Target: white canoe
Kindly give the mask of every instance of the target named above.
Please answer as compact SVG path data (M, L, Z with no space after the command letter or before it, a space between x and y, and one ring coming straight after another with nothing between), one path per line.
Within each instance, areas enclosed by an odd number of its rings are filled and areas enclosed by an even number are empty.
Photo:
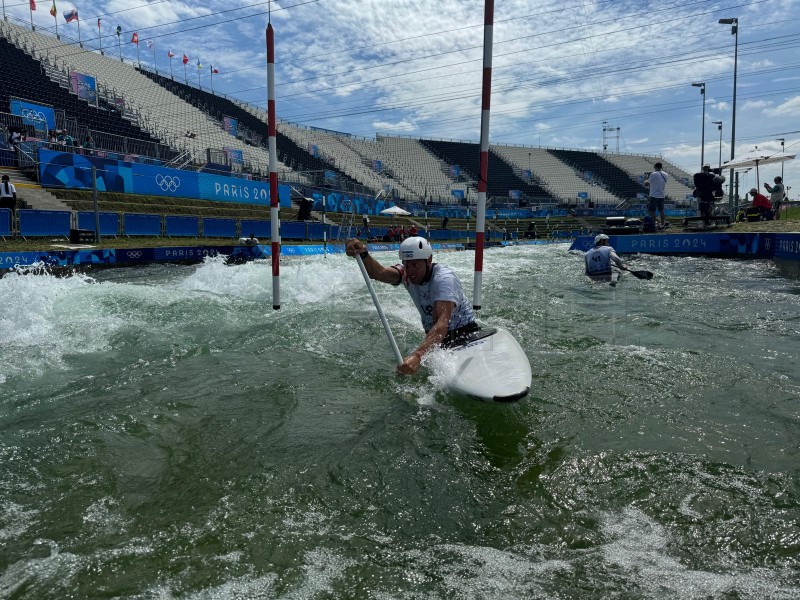
M483 401L505 403L517 401L528 394L532 381L531 367L527 356L515 338L507 331L501 328L485 328L471 335L463 344L450 349L456 359L456 365L447 375L443 385L452 392L466 395Z

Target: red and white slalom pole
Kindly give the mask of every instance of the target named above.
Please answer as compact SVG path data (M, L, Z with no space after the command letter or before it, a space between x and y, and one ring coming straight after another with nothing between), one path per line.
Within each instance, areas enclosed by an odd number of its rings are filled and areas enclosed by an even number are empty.
M269 180L270 188L271 247L273 291L273 309L280 310L280 239L279 202L277 164L276 129L274 66L274 32L270 22L266 30L267 57L268 119Z
M485 0L484 44L483 51L482 111L481 116L480 147L476 224L475 269L474 277L473 308L478 311L481 307L481 303L486 204L488 175L490 107L492 59L494 0Z

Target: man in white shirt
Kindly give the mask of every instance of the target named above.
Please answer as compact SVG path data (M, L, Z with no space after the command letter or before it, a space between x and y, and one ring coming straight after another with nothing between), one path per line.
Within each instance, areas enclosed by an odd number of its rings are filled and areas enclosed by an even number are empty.
M369 254L366 246L358 239L349 239L345 248L348 256L360 255L370 279L394 285L404 285L418 310L426 335L421 344L397 368L398 374L413 375L418 370L423 356L433 348L458 342L465 335L479 330L474 313L463 291L462 285L453 270L448 267L432 262L432 247L427 239L420 237L409 237L400 244L399 257L401 262L386 268Z
M649 190L648 211L653 222L656 223L656 209L659 212L661 229L665 226L665 213L664 209L665 191L667 176L662 170L663 166L661 162L657 162L653 165L655 170L649 175L645 185Z

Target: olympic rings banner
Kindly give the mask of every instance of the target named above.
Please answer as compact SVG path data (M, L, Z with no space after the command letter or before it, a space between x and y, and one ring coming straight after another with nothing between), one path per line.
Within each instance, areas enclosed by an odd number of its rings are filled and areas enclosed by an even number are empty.
M39 148L39 164L40 184L44 187L55 187L73 189L92 189L92 165L96 168L98 191L202 199L211 201L261 205L269 205L269 183L224 176L114 160L101 157L53 151L45 148ZM291 207L291 193L289 185L279 185L280 207Z
M10 112L23 118L24 123L32 125L40 129L44 129L43 122L46 123L46 129L55 129L55 117L53 108L49 106L41 105L14 98L10 99Z

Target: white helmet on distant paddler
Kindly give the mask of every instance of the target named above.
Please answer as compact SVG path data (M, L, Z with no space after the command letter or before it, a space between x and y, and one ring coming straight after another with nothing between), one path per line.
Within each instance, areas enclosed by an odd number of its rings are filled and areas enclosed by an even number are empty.
M594 244L595 246L599 245L602 241L607 241L609 240L609 236L601 233L602 234L597 235L594 240Z
M399 250L399 258L402 260L417 260L421 259L426 260L432 256L432 248L430 243L426 238L417 236L405 239L401 244Z

